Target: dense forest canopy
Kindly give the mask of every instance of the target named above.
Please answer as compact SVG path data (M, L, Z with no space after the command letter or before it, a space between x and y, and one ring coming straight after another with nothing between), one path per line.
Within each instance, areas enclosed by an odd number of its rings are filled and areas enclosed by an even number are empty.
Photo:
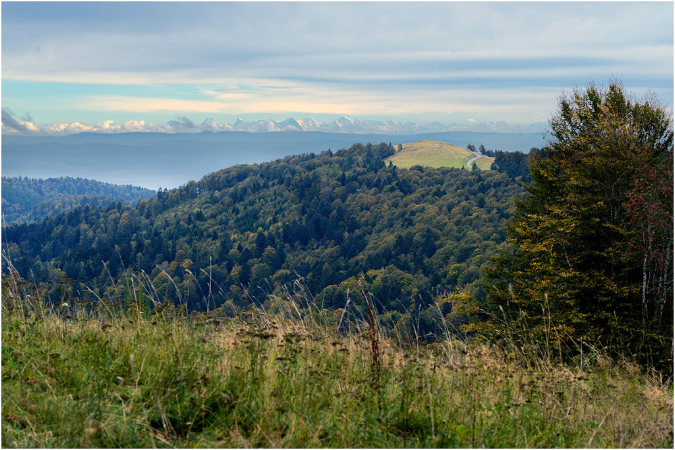
M519 151L488 150L482 143L477 149L474 144L468 144L466 148L475 153L478 153L495 159L490 166L490 169L506 173L512 178L521 177L522 183L529 183L531 180L529 173L529 165L535 160L539 158L545 158L546 154L546 150L535 147L530 148L529 154Z
M32 223L37 222L51 216L85 206L96 207L107 206L114 203L120 202L125 205L135 205L139 200L152 198L157 192L151 190L129 185L116 185L87 179L67 177L42 179L38 179L22 177L8 177L2 176L2 207L3 221L7 224L18 222Z
M48 219L38 224L9 226L4 231L7 255L22 275L50 282L55 288L64 276L74 280L74 291L85 295L88 287L98 295L119 295L112 285L123 286L131 273L144 273L162 295L188 305L190 309L202 310L224 304L235 309L249 303L265 303L269 293L279 293L298 278L323 308L343 308L347 303L349 294L365 289L374 295L381 314L389 314L392 325L410 316L401 314L414 309L419 313L435 308L449 314L449 308L438 308L443 295L461 290L483 297L479 274L486 263L503 246L506 236L503 221L513 213L513 199L523 193L520 181L497 171L423 168L419 166L404 171L382 161L394 152L392 145L355 145L348 149L293 156L267 163L229 167L172 190L160 190L157 196L132 207L119 204L104 208L85 207ZM420 321L431 320L423 314Z

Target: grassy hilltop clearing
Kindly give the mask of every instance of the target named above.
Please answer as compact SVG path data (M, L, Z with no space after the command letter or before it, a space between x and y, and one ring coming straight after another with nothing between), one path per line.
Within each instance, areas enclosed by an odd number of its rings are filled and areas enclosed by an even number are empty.
M467 163L477 155L464 148L445 142L429 140L423 140L394 146L397 150L395 154L386 159L385 162L391 162L398 167L406 169L416 165L438 168L443 167L450 167L459 168L463 167L470 168ZM475 161L479 169L489 170L494 159L490 157L482 156Z

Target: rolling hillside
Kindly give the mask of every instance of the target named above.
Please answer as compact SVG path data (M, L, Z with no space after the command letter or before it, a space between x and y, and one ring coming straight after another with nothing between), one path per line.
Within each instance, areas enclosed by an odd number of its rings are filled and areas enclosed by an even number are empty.
M438 168L443 167L451 167L460 168L464 166L469 168L467 163L476 156L470 151L459 146L444 142L428 140L423 140L410 143L402 144L395 154L385 160L388 163L390 161L399 168L409 168L415 165ZM477 167L484 170L489 170L494 158L482 156L476 160Z
M101 207L120 202L124 205L135 205L138 201L156 196L156 191L130 185L116 185L88 179L67 177L40 179L36 179L24 177L8 177L2 176L2 202L3 224L9 224L17 222L33 223L42 221L46 218L81 207Z
M239 308L251 304L253 297L265 298L270 293L281 297L298 278L326 309L344 308L351 295L362 288L373 294L391 326L405 327L408 310L416 309L424 333L435 332L432 318L440 295L459 289L481 297L480 268L501 250L506 237L503 222L513 214L513 199L523 193L520 183L497 171L477 171L448 168L401 169L386 165L383 159L394 154L394 146L356 144L349 149L288 157L259 165L240 165L217 171L177 189L160 191L156 196L132 206L80 209L31 225L5 226L3 238L15 268L25 277L33 275L38 282L68 277L74 281L73 292L91 289L98 295L121 296L117 291L133 273L146 273L156 290L193 310L204 311L231 301ZM58 283L53 282L53 299L59 299ZM352 301L352 307L364 304Z

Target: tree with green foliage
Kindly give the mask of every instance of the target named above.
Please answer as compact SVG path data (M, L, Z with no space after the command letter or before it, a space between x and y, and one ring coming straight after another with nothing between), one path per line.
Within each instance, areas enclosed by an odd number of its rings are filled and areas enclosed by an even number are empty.
M672 360L672 221L672 173L673 135L671 114L651 98L639 101L631 97L618 82L612 82L606 89L592 85L560 99L558 112L551 118L552 139L545 158L534 158L530 165L531 184L525 186L527 195L516 203L516 214L507 223L508 238L512 248L495 259L486 271L488 302L492 312L492 321L523 325L515 328L546 332L546 336L568 337L598 346L608 346L611 351L630 353L641 361L667 368Z

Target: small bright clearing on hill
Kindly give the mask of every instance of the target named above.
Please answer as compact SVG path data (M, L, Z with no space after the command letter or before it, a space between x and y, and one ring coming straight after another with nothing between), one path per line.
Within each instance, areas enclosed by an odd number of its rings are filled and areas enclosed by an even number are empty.
M393 164L400 168L409 168L416 165L438 168L441 167L471 168L472 160L478 156L467 149L445 142L426 140L411 143L401 144L399 149L399 145L394 146L397 150L396 154L386 159L385 162L392 161ZM480 169L489 170L494 159L483 155L474 160Z

